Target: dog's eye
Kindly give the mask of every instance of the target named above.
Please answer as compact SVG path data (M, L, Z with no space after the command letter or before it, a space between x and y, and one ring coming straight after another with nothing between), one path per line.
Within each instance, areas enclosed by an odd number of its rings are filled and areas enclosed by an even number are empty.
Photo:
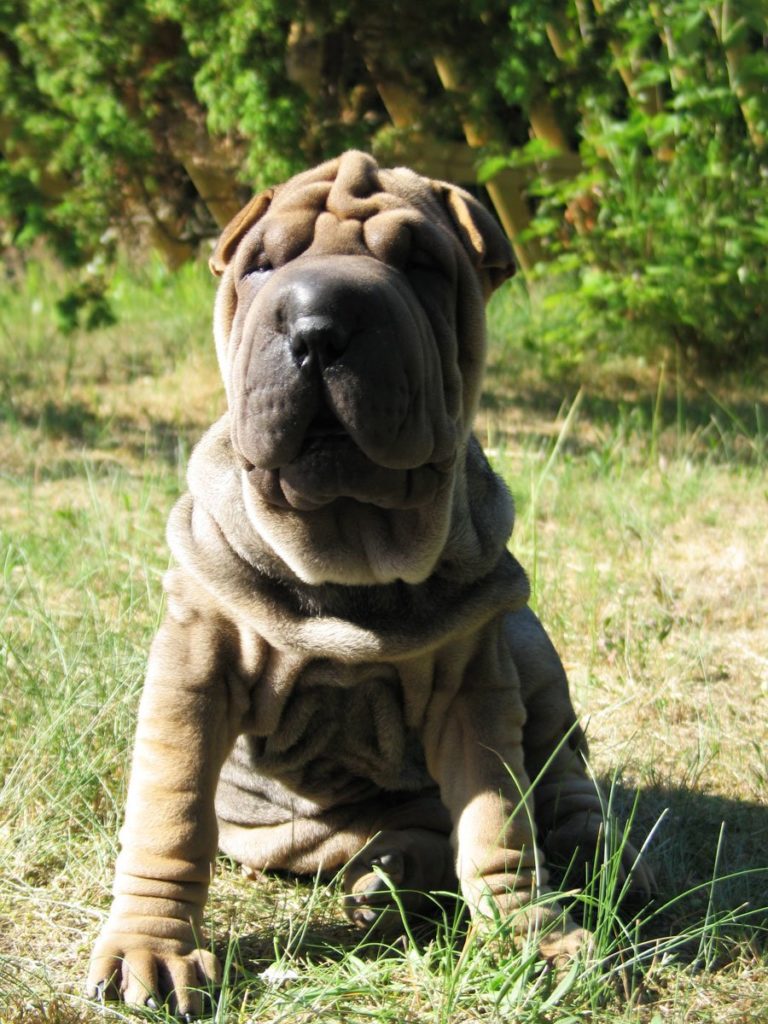
M273 268L272 264L265 252L258 252L247 266L244 273L245 278L252 275L262 275L270 272Z

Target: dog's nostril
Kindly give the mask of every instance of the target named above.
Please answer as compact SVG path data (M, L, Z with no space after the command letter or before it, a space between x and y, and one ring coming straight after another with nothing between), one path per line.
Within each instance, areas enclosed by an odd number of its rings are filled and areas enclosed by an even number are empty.
M329 316L309 315L300 317L295 321L289 332L289 340L292 352L299 364L303 364L313 355L324 365L333 361L344 351L347 345L348 336L335 319Z

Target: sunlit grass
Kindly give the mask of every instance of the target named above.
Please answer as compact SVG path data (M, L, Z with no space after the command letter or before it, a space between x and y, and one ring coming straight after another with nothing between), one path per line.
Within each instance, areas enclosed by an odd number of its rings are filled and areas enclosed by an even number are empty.
M514 947L505 921L491 938L467 937L466 923L452 908L437 912L437 929L384 948L346 927L335 886L271 877L254 886L224 861L212 891L209 926L219 956L231 966L215 1012L218 1023L322 1021L454 1024L477 1021L756 1024L768 1018L766 827L768 776L764 737L768 674L765 632L768 567L765 406L752 387L747 400L678 384L670 371L642 371L633 398L614 398L616 379L602 388L581 380L544 384L497 341L479 433L517 498L518 517L511 547L533 577L533 602L567 663L579 712L587 719L595 773L604 780L607 808L631 823L636 846L646 840L661 891L651 908L620 908L617 857L625 832L606 828L607 863L586 893L565 895L595 932L594 945L583 962L556 975L529 949ZM8 296L0 320L0 365L5 373L0 433L0 1016L1 1024L71 1024L138 1019L121 1007L91 1007L81 995L88 952L107 907L136 707L149 644L162 612L161 577L168 564L163 523L183 483L187 452L221 404L209 328L211 290L201 268L175 280L150 267L139 284L126 273L117 298L124 320L108 331L62 339L51 324L39 278ZM164 1010L137 1015L157 1023L168 1018ZM277 963L279 985L262 972Z

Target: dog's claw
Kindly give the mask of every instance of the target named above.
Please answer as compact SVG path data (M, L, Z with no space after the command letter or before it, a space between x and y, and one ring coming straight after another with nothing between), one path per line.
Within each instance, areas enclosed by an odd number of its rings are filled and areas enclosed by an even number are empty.
M376 923L380 916L379 912L373 909L367 908L355 910L352 915L353 923L359 927L369 927Z
M358 904L368 904L373 900L380 899L381 895L389 892L391 887L389 880L373 873L361 880L365 882L364 888L353 890L353 896L354 902Z
M387 874L394 884L401 882L404 874L404 861L401 851L392 851L383 854L372 859L371 864L372 867L378 867Z

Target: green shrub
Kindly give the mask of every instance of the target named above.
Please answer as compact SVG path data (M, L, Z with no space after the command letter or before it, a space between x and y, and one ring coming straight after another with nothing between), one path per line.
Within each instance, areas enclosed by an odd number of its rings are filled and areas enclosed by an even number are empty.
M540 341L553 358L572 363L590 352L641 352L652 356L669 347L709 368L742 363L766 350L768 307L766 300L768 216L765 200L768 163L764 139L768 131L768 60L765 51L751 53L752 35L765 19L746 5L727 38L711 17L718 4L708 9L696 0L681 0L664 8L628 0L608 5L616 62L632 72L623 98L601 80L586 80L580 88L582 173L572 181L553 183L540 178L533 189L539 204L532 228L555 258L538 269L540 314L541 330Z

